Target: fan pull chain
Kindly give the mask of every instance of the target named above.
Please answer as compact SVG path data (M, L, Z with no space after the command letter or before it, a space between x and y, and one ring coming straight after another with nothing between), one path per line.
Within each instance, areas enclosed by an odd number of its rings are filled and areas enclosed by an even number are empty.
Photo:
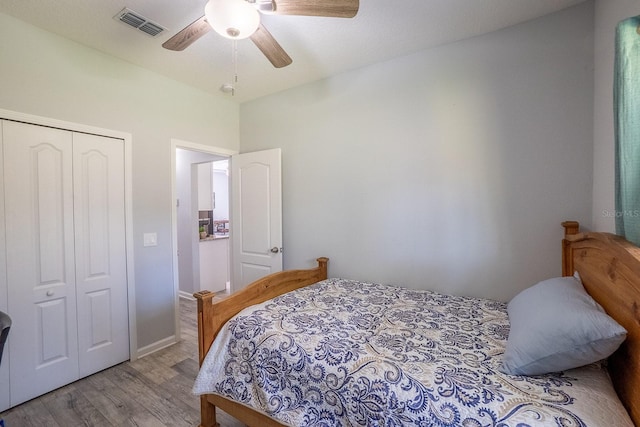
M232 47L233 51L232 52L233 58L232 58L234 70L234 77L233 79L234 83L238 83L238 57L237 40L233 40L232 43Z
M237 41L232 39L231 48L232 70L232 76L231 81L227 83L223 83L220 89L223 93L227 94L235 95L236 85L238 82L238 56Z
M233 97L235 94L235 89L236 85L238 82L238 59L237 40L232 40L232 61L233 67L232 91L231 93Z

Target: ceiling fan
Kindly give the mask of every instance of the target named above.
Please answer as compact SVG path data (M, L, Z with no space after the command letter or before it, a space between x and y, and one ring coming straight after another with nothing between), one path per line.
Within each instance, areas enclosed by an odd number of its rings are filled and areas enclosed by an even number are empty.
M275 67L280 68L291 64L292 60L271 34L260 22L260 13L280 15L292 15L351 18L357 14L359 6L359 0L209 0L205 8L205 15L195 21L166 41L162 46L167 49L178 51L183 50L212 29L224 37L231 39L243 39L249 37Z

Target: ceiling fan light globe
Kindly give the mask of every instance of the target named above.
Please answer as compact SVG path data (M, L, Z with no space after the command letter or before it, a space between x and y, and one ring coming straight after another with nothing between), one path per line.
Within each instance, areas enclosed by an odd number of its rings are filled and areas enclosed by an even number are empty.
M257 29L260 23L260 16L258 11L245 0L209 0L205 7L205 15L208 22L216 32L226 38L233 39L243 39L252 35Z

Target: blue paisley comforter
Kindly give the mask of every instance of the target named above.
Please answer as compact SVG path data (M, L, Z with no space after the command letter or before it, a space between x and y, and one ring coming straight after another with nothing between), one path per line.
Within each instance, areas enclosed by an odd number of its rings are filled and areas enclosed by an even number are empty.
M229 398L267 414L284 424L295 426L514 426L633 426L611 387L605 368L594 365L563 373L540 376L509 376L498 371L509 331L506 304L489 300L442 295L437 293L341 279L329 279L244 310L226 324L213 344L198 375L194 388L196 394L213 393Z

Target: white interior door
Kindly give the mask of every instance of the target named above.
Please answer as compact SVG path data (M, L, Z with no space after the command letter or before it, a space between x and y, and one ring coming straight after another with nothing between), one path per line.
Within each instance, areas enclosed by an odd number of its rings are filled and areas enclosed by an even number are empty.
M75 230L77 309L78 316L79 368L82 377L129 359L129 343L126 266L124 187L124 140L79 133L73 133L73 160Z
M282 200L281 177L281 150L277 148L263 151L233 155L231 161L231 185L232 213L231 226L233 274L231 284L233 290L238 290L255 280L268 274L282 270Z
M4 211L4 177L0 172L0 310L4 312L8 312L7 299L6 266L6 255L5 230L2 224L5 224ZM9 378L9 366L10 364L8 351L8 347L5 347L0 364L0 413L10 407ZM3 156L3 121L0 119L0 165L4 165Z
M77 379L78 375L78 359L74 257L73 193L72 170L72 132L7 121L3 125L6 239L8 296L8 311L13 321L9 348L10 360L11 405L15 405Z

